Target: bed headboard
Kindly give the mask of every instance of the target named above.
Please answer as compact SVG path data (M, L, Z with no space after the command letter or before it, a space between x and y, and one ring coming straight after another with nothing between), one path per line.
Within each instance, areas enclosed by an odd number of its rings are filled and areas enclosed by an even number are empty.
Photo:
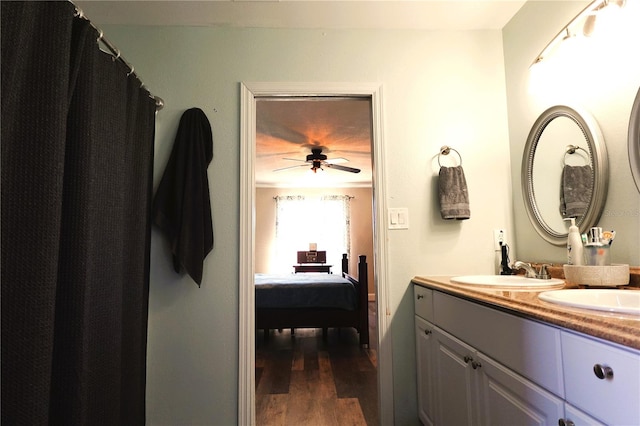
M297 260L298 264L313 263L326 263L326 251L297 251Z

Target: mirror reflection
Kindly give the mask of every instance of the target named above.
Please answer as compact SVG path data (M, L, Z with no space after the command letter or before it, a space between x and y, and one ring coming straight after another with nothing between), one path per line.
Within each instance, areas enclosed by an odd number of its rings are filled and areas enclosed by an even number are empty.
M536 121L530 132L524 152L522 172L523 195L530 219L536 230L542 237L553 244L560 245L565 243L568 225L564 220L573 217L582 232L597 222L603 207L606 194L607 174L606 149L600 132L595 121L584 112L579 113L574 109L564 106L555 106L545 111Z
M576 218L576 224L580 222L585 213L591 198L593 180L590 156L586 139L580 128L570 118L560 116L551 120L544 130L539 139L533 163L533 187L540 214L550 228L560 233L566 229L563 219L571 217Z

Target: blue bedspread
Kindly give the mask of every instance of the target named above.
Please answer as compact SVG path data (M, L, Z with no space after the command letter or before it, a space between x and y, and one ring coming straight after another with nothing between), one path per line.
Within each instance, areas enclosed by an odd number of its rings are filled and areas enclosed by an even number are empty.
M358 305L358 300L356 288L350 281L338 275L322 273L301 273L299 274L255 274L255 305L259 308L336 308L348 310L356 310Z

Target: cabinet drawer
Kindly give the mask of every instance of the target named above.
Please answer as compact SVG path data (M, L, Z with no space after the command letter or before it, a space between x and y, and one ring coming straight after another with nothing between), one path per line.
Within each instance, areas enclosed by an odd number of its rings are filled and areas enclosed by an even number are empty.
M564 397L564 389L561 358L560 331L553 327L519 317L436 291L433 297L434 323L445 330L511 369L560 397Z
M561 333L566 395L566 400L583 411L606 423L611 424L640 425L640 352L631 349L627 350L612 346L585 336L564 331ZM596 365L610 368L613 376L600 379L593 370Z
M434 321L433 308L433 291L429 289L422 287L418 285L414 285L414 304L415 314L422 318L432 322Z

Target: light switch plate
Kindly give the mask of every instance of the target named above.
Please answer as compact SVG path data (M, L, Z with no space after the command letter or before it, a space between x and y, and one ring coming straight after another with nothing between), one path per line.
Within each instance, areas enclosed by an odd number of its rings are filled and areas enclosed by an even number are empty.
M388 229L409 229L409 217L407 208L388 208Z

